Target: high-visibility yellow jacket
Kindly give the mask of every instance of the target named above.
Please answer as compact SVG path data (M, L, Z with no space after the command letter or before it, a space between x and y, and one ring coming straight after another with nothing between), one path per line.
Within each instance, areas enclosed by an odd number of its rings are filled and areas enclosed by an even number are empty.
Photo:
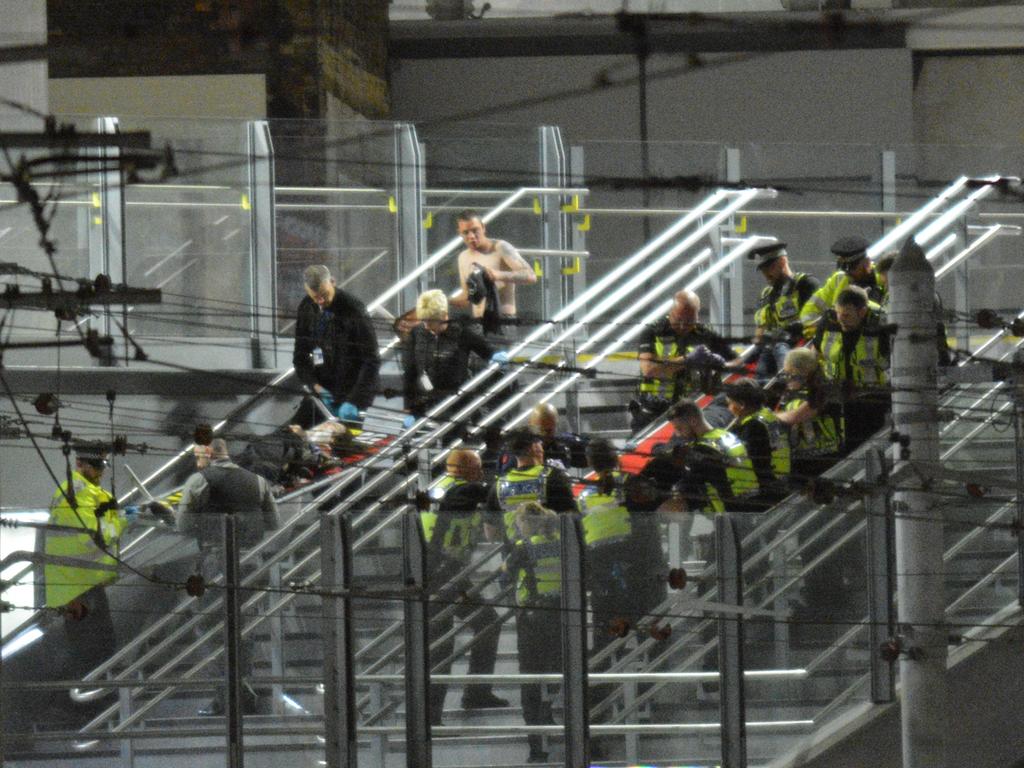
M615 488L608 494L595 485L589 485L582 490L577 499L578 508L582 517L582 525L585 544L589 546L598 546L626 540L632 533L631 516L624 502L620 473L616 471L613 475L615 479Z
M47 607L61 607L95 586L112 582L117 579L115 557L118 553L119 541L127 522L114 507L97 513L104 505L113 503L113 496L98 484L93 484L77 471L72 474L72 486L76 509L72 509L67 497L67 483L63 484L55 493L51 503L49 522L56 525L82 529L81 533L74 531L46 531L45 550L47 554L71 557L97 564L99 569L75 566L48 564L44 567L46 602ZM98 547L94 539L96 528L100 530L105 547L111 554Z
M846 272L840 270L833 273L824 284L810 298L803 306L800 311L799 318L805 329L804 334L807 339L813 338L815 328L828 311L834 308L836 300L841 292L851 284L850 277ZM877 272L872 272L872 276L867 284L860 284L868 293L870 308L879 310L881 303L885 300L887 291Z

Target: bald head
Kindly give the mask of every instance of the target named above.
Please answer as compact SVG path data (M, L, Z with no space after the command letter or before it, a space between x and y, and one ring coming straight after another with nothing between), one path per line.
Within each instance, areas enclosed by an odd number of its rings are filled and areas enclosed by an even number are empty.
M687 333L695 327L701 306L700 298L696 293L690 290L680 290L673 296L673 304L668 314L668 319L673 330L679 334Z
M554 437L557 427L559 414L557 409L551 403L541 403L534 407L529 416L529 426L532 432L541 437L547 439Z
M482 465L480 457L476 451L465 449L455 449L450 452L446 461L446 471L449 475L469 481L478 481L482 476Z

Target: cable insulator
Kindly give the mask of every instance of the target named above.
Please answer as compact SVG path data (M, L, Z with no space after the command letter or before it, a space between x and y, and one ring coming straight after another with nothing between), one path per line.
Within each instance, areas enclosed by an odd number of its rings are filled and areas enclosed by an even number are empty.
M608 634L617 638L623 638L627 636L631 627L630 622L623 618L615 618L610 621L608 625Z
M188 577L185 582L185 590L187 595L194 597L200 597L204 595L206 591L206 586L204 578L198 574L193 574Z
M53 393L40 393L33 402L34 408L39 414L48 416L53 415L59 410L61 404Z
M994 310L988 309L982 309L977 312L975 318L976 323L983 329L993 329L1000 328L1004 325L1002 319Z
M890 638L882 643L878 650L880 658L888 663L893 663L897 661L902 651L902 644L899 638Z
M686 587L688 578L684 568L674 568L669 570L667 577L668 586L675 590L681 590Z
M671 636L672 632L671 625L667 624L662 626L652 625L649 629L649 633L650 637L659 642L665 641Z

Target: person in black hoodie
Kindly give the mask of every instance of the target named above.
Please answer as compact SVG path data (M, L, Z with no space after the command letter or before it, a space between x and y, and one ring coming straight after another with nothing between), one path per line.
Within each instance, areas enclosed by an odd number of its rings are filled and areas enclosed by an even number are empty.
M376 335L364 304L336 286L326 265L313 265L304 270L304 286L307 296L300 303L297 316L293 362L298 378L321 398L330 411L347 423L361 423L360 411L371 405L379 387L380 357ZM306 428L322 420L311 409L294 420Z

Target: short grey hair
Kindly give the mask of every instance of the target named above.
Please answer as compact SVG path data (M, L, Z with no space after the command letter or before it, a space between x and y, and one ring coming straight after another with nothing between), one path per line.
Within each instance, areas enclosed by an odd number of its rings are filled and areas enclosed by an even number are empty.
M223 438L215 438L210 441L211 458L216 459L226 459L230 458L227 443Z
M304 270L303 275L304 285L312 291L318 291L322 285L331 281L331 274L327 266L323 265L311 265Z

